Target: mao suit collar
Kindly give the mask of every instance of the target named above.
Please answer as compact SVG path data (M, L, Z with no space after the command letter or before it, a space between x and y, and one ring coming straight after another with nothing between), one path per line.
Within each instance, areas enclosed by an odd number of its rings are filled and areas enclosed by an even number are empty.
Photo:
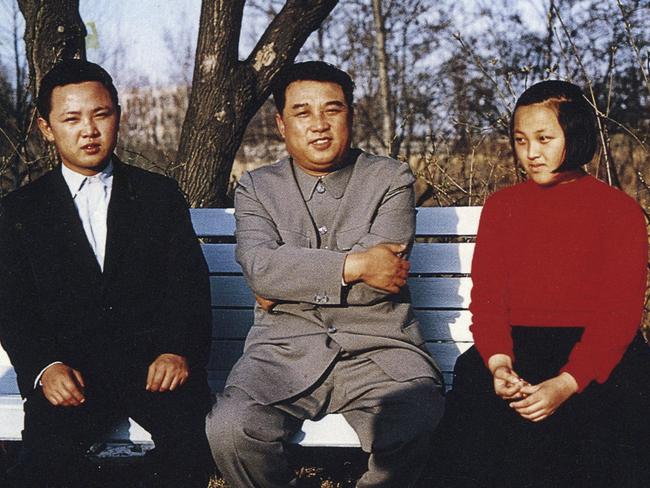
M306 173L294 162L291 162L294 174L304 200L307 202L311 200L315 191L327 191L336 199L340 199L344 194L353 170L354 160L352 160L339 169L321 177L313 176Z

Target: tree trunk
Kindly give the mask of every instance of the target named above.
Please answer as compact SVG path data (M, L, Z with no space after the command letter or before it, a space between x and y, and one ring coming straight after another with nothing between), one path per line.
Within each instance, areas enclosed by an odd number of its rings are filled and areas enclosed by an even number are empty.
M176 165L173 172L193 207L224 206L230 205L227 195L230 174L235 155L241 143L247 124L269 95L271 82L281 69L293 62L300 49L310 34L317 29L339 0L287 0L283 8L273 20L248 58L242 62L238 58L239 39L245 0L204 0L202 4L199 34L191 95L181 135Z
M86 29L79 13L79 0L17 0L21 12L25 20L25 32L24 36L29 73L29 90L34 101L36 98L41 79L48 70L61 59L76 58L85 59L85 43ZM17 177L17 187L37 178L57 161L58 156L51 146L47 144L39 137L31 137L35 126L34 121L37 112L33 108L25 117L24 132L18 144L14 167ZM35 158L27 152L32 152L39 155L48 154L49 158ZM35 151L28 151L26 145L34 141Z
M25 19L25 35L26 51L30 74L30 89L35 99L41 78L56 62L62 59L77 58L85 59L85 43L86 29L79 13L79 0L18 0L19 7Z
M395 125L391 105L391 97L386 48L386 43L385 24L382 9L381 0L372 0L373 14L375 26L375 54L378 66L381 110L382 110L382 134L383 142L387 155L392 155L393 151L392 148L395 135Z

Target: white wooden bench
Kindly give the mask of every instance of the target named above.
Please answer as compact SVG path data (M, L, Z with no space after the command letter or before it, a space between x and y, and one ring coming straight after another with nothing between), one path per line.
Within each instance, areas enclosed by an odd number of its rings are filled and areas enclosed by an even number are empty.
M418 208L416 235L418 239L412 253L409 283L414 307L421 324L429 349L443 372L447 386L451 384L453 367L458 355L471 346L469 299L471 284L469 276L472 255L481 207ZM242 352L245 337L252 323L254 299L234 258L234 218L232 209L193 209L191 213L195 231L204 241L203 250L210 269L213 315L213 332L212 353L208 367L210 385L215 392L222 389L229 371ZM22 401L18 392L14 371L4 351L0 347L0 440L19 441L23 422ZM329 415L316 422L306 421L294 441L302 446L335 447L356 447L360 445L355 433L341 415ZM139 444L152 444L148 433L133 420L126 420L115 428L110 439L129 441Z

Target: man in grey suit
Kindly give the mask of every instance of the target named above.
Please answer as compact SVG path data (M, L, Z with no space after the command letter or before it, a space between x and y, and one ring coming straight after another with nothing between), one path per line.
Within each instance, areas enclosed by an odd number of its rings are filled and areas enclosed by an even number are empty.
M285 456L284 444L300 427L303 420L341 412L357 433L363 449L370 453L368 469L359 481L357 487L408 487L418 478L429 447L428 440L443 411L440 373L425 349L419 327L412 310L406 282L409 265L405 257L412 242L415 225L413 178L408 165L350 148L353 111L353 83L348 74L322 61L294 64L282 74L273 91L278 112L276 121L290 157L243 175L235 194L237 259L258 302L253 325L247 337L244 353L232 370L224 390L207 419L207 433L217 465L230 486L270 488L292 486L295 481Z

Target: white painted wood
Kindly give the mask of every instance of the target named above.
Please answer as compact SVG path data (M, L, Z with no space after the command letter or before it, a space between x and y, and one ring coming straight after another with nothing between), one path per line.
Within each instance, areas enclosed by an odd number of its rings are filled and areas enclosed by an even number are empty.
M23 426L23 402L19 395L3 394L0 394L0 440L21 441L21 433Z
M342 414L330 414L317 421L306 420L303 424L302 430L293 437L289 442L298 444L304 447L360 447L359 439L355 431L347 422Z
M408 281L412 299L412 303L415 309L450 308L466 309L468 307L471 289L471 279L467 277L425 277L411 276ZM244 307L252 310L254 303L254 297L247 285L243 276L211 276L212 306L218 308L239 308Z
M439 274L444 273L469 274L474 248L474 243L416 243L410 257L411 268L410 275L425 274ZM202 249L207 262L210 273L220 273L241 274L241 268L235 260L235 244L221 243L217 244L203 244Z
M474 236L477 231L480 214L482 207L423 207L417 209L416 232L417 236ZM191 209L191 215L193 224L196 232L199 237L233 236L235 228L234 209Z
M421 236L475 236L477 232L479 219L482 207L422 207L417 209L416 226L416 235Z

